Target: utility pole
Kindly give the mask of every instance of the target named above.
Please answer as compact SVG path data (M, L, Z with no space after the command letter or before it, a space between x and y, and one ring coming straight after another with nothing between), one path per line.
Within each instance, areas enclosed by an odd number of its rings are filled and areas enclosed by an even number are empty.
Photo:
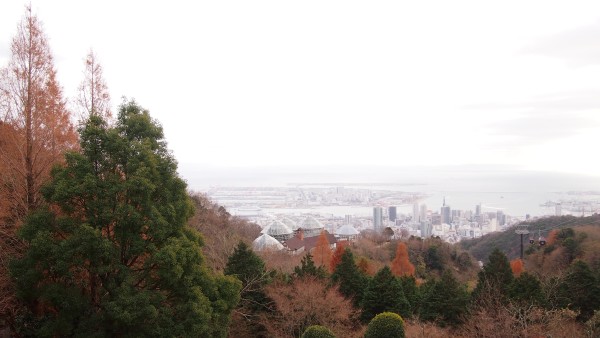
M527 235L531 232L524 227L523 227L515 230L515 233L520 235L520 258L522 261L524 256L524 252L523 239L524 235Z

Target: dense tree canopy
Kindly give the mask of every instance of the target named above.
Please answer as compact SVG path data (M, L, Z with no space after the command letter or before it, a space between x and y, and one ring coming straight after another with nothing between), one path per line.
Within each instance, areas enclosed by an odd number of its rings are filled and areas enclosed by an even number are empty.
M185 336L189 335L211 337L226 336L231 311L238 302L240 283L234 277L213 276L205 266L200 249L202 241L198 233L185 225L193 212L184 181L177 176L176 163L167 149L161 128L150 116L148 112L132 101L121 105L115 127L108 127L100 116L91 116L81 131L81 151L66 154L66 165L53 169L51 182L44 188L43 194L49 206L31 214L19 233L29 245L26 255L12 265L12 272L18 287L18 294L33 312L32 319L25 323L26 334L45 336L95 335L106 336Z
M389 267L385 266L374 277L370 279L364 293L362 300L362 319L367 322L376 315L383 312L393 312L399 314L404 317L410 316L410 306L404 294L401 282L393 275Z
M367 284L368 279L358 268L354 261L354 256L349 248L346 248L344 254L342 255L341 262L337 266L331 277L333 283L339 284L339 290L341 294L352 299L354 303L357 307L361 302L364 290Z

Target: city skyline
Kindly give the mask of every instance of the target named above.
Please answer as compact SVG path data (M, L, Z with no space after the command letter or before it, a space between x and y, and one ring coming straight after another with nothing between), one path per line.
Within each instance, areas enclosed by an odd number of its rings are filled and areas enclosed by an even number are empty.
M389 2L364 4L340 1L289 3L271 1L191 4L177 1L165 4L109 1L101 3L66 1L32 2L33 11L43 23L54 56L59 80L67 97L74 97L82 76L84 56L93 48L102 66L115 108L123 95L135 99L163 125L169 147L181 165L190 167L335 166L380 165L384 166L503 165L517 169L576 173L599 176L600 158L593 153L600 140L600 84L597 80L600 74L600 2L511 1L494 4L469 1L404 4ZM0 3L0 66L5 66L10 56L10 44L27 3L18 1Z

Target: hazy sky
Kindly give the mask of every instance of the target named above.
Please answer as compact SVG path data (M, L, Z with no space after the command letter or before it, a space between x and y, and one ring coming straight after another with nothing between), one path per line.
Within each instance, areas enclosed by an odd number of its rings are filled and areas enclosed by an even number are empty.
M441 165L483 164L600 175L600 1L296 1L32 1L33 10L43 22L66 95L73 97L82 78L83 58L92 47L102 63L114 106L119 105L121 96L133 97L163 124L169 145L180 163L216 166L293 165ZM25 9L21 1L0 2L0 65L6 65L12 38Z

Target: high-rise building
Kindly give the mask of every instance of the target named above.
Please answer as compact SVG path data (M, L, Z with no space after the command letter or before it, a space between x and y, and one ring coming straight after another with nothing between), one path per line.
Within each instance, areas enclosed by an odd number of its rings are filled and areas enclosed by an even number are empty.
M350 223L352 219L352 215L346 214L345 217L345 224L350 224Z
M388 209L388 217L390 222L395 222L397 218L397 210L396 206L390 206Z
M562 208L561 203L557 203L555 206L555 215L557 216L561 216L562 214Z
M504 226L506 222L506 219L503 211L502 210L498 210L496 214L496 217L498 226Z
M427 206L426 204L422 204L420 207L420 211L419 218L420 216L420 221L426 221L427 219Z
M475 208L475 216L480 216L481 214L481 204L477 204Z
M451 216L451 211L450 206L447 206L445 202L445 198L444 196L443 205L441 208L441 213L440 211L441 217L441 223L450 224L451 224L452 221Z
M383 215L382 208L380 207L374 207L373 210L373 221L374 229L377 231L381 231L383 226Z
M432 233L432 223L426 220L427 221L423 221L420 223L420 227L421 237L423 238L427 238L431 237Z
M414 203L416 204L413 204L413 222L419 222L419 207L418 203Z

